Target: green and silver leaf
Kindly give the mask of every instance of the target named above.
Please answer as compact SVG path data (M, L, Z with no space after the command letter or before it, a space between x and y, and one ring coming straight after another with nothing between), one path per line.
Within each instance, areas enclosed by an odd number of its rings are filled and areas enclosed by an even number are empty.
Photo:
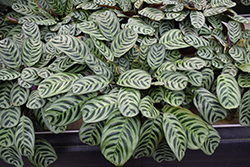
M154 119L158 118L158 117L160 114L159 110L155 107L152 99L150 96L145 96L145 97L141 99L139 106L139 110L141 111L142 115L146 117L147 118Z

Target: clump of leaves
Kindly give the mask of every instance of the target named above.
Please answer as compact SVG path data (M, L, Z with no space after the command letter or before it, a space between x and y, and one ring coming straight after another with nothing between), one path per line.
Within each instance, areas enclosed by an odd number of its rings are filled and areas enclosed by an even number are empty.
M213 123L238 110L240 124L250 126L250 98L248 89L250 85L250 30L243 30L243 23L250 23L247 19L235 13L231 8L236 5L233 1L214 0L210 1L202 0L191 1L181 0L74 0L17 0L12 6L13 11L9 11L5 16L0 17L1 34L0 49L0 129L1 133L0 142L0 156L5 162L19 166L23 166L22 155L27 156L31 163L37 166L47 166L57 159L55 151L45 139L35 138L34 126L38 126L44 130L49 130L54 133L60 133L66 130L68 125L82 118L83 123L79 132L79 137L82 142L91 145L100 145L102 153L107 160L118 166L125 164L132 156L136 158L152 156L157 162L166 161L181 160L184 156L187 148L196 150L200 149L206 154L211 155L219 144L220 137L217 131L212 127ZM193 48L193 54L185 54L185 48ZM192 113L193 109L198 110L199 115Z

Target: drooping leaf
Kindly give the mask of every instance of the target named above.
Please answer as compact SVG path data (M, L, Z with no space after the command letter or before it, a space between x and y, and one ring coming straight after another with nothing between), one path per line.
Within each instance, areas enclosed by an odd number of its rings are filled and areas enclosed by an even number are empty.
M18 124L21 114L21 109L18 105L17 107L11 107L6 109L2 109L0 112L0 125L5 128L9 128L14 127Z
M34 154L33 156L29 156L27 157L31 163L35 166L40 167L48 166L53 163L57 159L57 155L54 149L50 143L44 139L42 138L36 137L35 140Z
M125 72L120 75L118 80L117 83L117 84L121 86L128 87L136 89L148 89L150 87L151 83L151 77L146 71L138 69L133 69Z
M133 156L135 159L143 157L148 157L152 156L152 155L163 137L162 128L162 117L158 117L157 119L147 119L142 125L140 129L140 135L139 141L136 148L133 153Z
M45 98L60 94L68 92L72 87L73 82L81 77L81 76L72 73L68 73L64 72L66 73L58 73L50 76L44 80L39 84L38 89L40 97Z
M120 88L118 96L118 108L122 115L126 117L132 117L136 116L139 112L138 108L141 97L139 90L134 89L130 88Z
M108 86L109 82L110 82L107 77L103 76L94 75L90 75L79 79L74 82L72 88L74 94L85 94L98 91Z
M184 37L179 29L172 29L167 32L160 38L159 43L160 43L164 44L167 50L171 50L185 48L189 47L190 45L185 42L184 41L183 39Z
M64 53L73 60L81 64L84 64L85 60L85 57L90 53L89 49L85 43L79 39L73 36L69 35L60 35L55 37L50 41L53 46L57 49L63 52Z
M138 37L138 34L134 31L130 29L124 29L116 36L111 44L111 50L113 53L115 57L120 57L126 53L126 52L132 48L136 41Z
M34 149L35 139L35 135L32 121L27 117L26 116L22 116L16 128L15 139L15 144L18 149L19 150L21 155L27 156L34 155Z
M139 110L141 111L142 115L146 117L147 118L155 119L158 118L158 117L160 114L159 110L155 107L152 99L150 96L145 96L145 97L141 99L139 106Z
M222 106L227 109L231 109L236 108L239 106L241 99L241 95L238 84L234 77L228 74L220 74L217 78L217 82L216 91L218 98L219 101Z
M163 138L160 142L158 146L152 156L154 160L158 162L159 163L163 161L174 161L176 158L172 150L168 144L165 138Z
M105 158L117 166L121 166L125 164L129 159L132 156L133 152L137 145L139 140L139 136L140 122L138 118L139 117L125 117L117 110L112 113L106 122L103 130L101 144L101 151Z
M0 146L0 158L4 160L3 161L7 163L12 164L18 167L22 167L24 165L21 154L19 153L18 149L14 146L4 147L6 146Z
M20 52L18 47L15 43L14 41L9 38L6 38L0 41L0 57L4 64L9 67L12 68L19 68L21 65L21 57Z
M193 101L194 104L201 115L209 124L212 124L217 121L220 120L224 119L227 115L227 110L222 107L219 102L216 96L204 88L200 88L196 90L195 91L195 95Z

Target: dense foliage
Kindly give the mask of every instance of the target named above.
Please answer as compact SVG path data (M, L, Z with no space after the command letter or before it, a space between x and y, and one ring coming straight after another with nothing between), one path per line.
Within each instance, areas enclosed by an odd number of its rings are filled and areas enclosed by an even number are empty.
M55 161L57 157L54 149L46 140L35 137L35 127L55 133L60 133L66 130L68 125L82 118L83 123L79 131L79 137L82 142L89 145L100 145L101 151L107 160L118 166L124 165L130 158L153 157L157 162L166 161L180 160L184 157L186 149L200 149L206 154L211 155L219 144L220 138L218 132L211 125L217 121L223 119L229 114L239 111L239 120L242 125L250 126L250 30L244 30L243 23L250 23L247 19L239 15L231 9L236 3L228 0L94 0L17 0L0 19L0 141L0 156L5 162L19 166L23 166L22 156L27 156L31 163L36 166L47 166ZM249 4L249 0L241 0L245 5ZM189 54L185 54L188 49L194 50ZM198 115L193 113L198 111Z

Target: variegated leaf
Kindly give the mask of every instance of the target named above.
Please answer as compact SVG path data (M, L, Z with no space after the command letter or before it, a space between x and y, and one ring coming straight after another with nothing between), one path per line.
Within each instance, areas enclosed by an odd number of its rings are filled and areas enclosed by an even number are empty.
M172 106L182 106L180 105L184 102L185 98L185 94L184 91L180 90L179 91L173 90L165 90L164 93L164 99L163 99L164 101Z
M141 111L142 115L146 117L147 118L156 119L160 114L159 110L155 108L152 98L149 96L145 96L145 97L141 99L139 106L139 110Z
M250 73L245 73L243 72L238 75L238 80L237 80L240 87L245 88L249 88L250 86Z
M41 98L38 93L38 90L35 90L31 92L28 99L26 106L27 108L32 109L37 109L42 108L45 104L46 100L45 102L45 99Z
M0 146L8 147L14 145L15 132L15 128L5 128L1 127L0 130L0 135L1 133L0 138Z
M241 28L240 23L239 23L235 21L229 21L228 24L228 34L229 38L232 43L236 43L241 37Z
M245 48L244 47L236 46L236 45L232 47L229 51L230 56L236 61L239 63L244 64L245 57L246 53L247 53Z
M38 76L38 68L32 67L27 67L29 68L24 68L22 71L21 75L21 79L22 79L27 82L33 85L38 85L41 81L43 79Z
M198 48L206 46L208 47L209 46L209 42L206 40L195 35L185 35L185 37L183 38L185 42L192 46L196 48Z
M12 106L11 102L10 93L13 86L13 83L10 81L4 81L6 82L2 82L0 85L0 108L5 109L10 108Z
M28 37L39 40L41 39L41 36L39 28L37 24L33 22L25 22L22 26L22 33L27 37Z
M138 14L139 14L141 15L157 21L160 21L163 17L164 19L164 14L161 10L156 8L147 7L143 9L138 12Z
M165 47L163 44L155 44L151 46L148 52L147 57L147 61L150 67L154 70L160 66L163 62L165 57L166 52Z
M168 144L165 138L163 138L160 142L158 146L152 156L154 160L158 162L159 163L163 161L174 161L176 158L172 150Z
M26 103L27 100L29 96L30 90L31 89L24 88L20 86L20 85L16 83L12 88L10 93L11 101L12 105L16 106L20 106Z
M4 160L3 161L9 164L12 164L18 167L22 167L24 165L21 154L20 154L18 149L14 146L4 147L6 146L0 146L0 158Z
M250 112L250 92L249 90L245 92L242 97L239 108L239 123L244 126L250 126L250 121L249 117L250 113L249 110Z
M192 10L190 14L190 17L191 23L194 27L198 29L202 27L203 27L203 26L205 23L205 17L202 12L194 10Z
M21 74L17 71L12 69L5 68L1 68L3 69L0 69L0 80L6 81L7 80L12 80L17 79L20 75Z
M1 127L9 128L14 127L18 124L21 114L21 109L18 105L17 107L11 107L6 109L2 109L0 112L0 123Z

